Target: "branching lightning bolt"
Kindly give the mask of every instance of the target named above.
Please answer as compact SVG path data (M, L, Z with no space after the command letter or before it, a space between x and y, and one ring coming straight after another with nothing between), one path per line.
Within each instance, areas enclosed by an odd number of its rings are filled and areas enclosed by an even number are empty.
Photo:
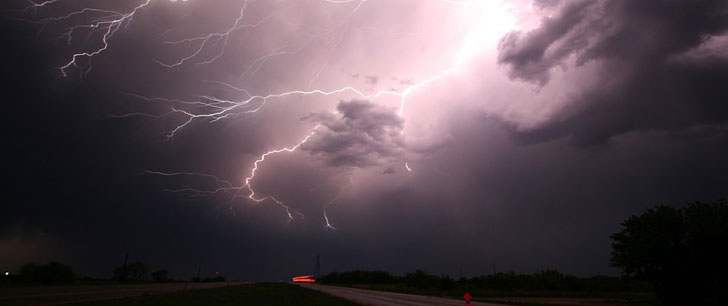
M460 68L465 61L462 57L454 60L452 65L442 71L400 90L383 90L368 94L353 86L345 86L334 90L310 89L328 65L328 60L340 44L352 18L365 4L366 0L321 0L328 3L339 4L356 3L351 11L345 15L338 27L343 28L342 33L328 41L331 45L328 51L328 58L315 72L306 89L261 95L252 95L249 90L219 81L209 81L235 90L243 94L244 98L236 101L208 96L199 96L196 101L190 101L160 97L147 97L135 94L126 94L132 97L150 102L162 103L170 107L168 112L160 114L137 112L113 116L119 118L141 116L156 119L173 114L181 115L186 118L165 134L170 140L196 120L211 122L254 114L262 109L270 101L288 96L301 95L314 95L329 96L348 92L373 103L378 97L390 96L399 98L398 116L403 116L408 96L418 90L446 77ZM78 68L86 75L91 69L90 60L110 48L110 39L123 27L129 24L137 12L150 5L153 0L145 0L128 12L124 12L95 8L84 8L61 16L43 19L35 22L41 24L67 20L76 16L97 15L90 22L69 27L62 37L70 43L75 33L82 29L89 29L92 33L101 33L100 47L90 51L74 53L66 64L60 67L61 74L67 77L67 70L72 67ZM165 190L171 192L181 192L202 195L225 193L233 199L243 197L256 203L273 202L284 209L290 222L296 215L303 218L303 214L271 195L258 195L252 186L253 180L267 158L277 154L294 152L317 134L318 124L308 134L294 145L268 151L260 155L253 163L248 175L243 180L241 186L209 174L184 172L176 172L168 173L156 171L148 171L144 173L163 176L190 176L211 180L215 187L211 189L201 189L190 187ZM229 28L222 31L164 43L173 47L183 44L192 44L197 45L189 53L176 61L166 62L159 60L155 61L160 65L170 69L192 62L199 65L210 64L221 58L225 51L231 35L237 31L255 29L281 12L282 6L252 24L245 21L249 0L243 0L237 17ZM271 50L254 60L242 73L241 77L253 78L256 73L264 64L275 56L296 54L307 46L291 44ZM334 198L324 205L323 214L327 229L335 229L329 219L326 209L338 200L351 181L351 176L349 183L343 185ZM37 3L29 0L30 5L24 11L50 6L63 0L49 0ZM474 3L472 1L437 0L458 5ZM218 47L218 51L211 57L201 58L206 51ZM405 169L409 172L413 171L408 162L403 161ZM83 58L88 60L87 67L78 62ZM460 49L465 49L468 42L464 42ZM174 3L178 0L166 0Z
M323 215L325 222L326 223L325 228L331 230L336 230L336 229L332 224L328 216L327 209L337 201L338 201L341 196L346 188L351 184L351 175L349 175L347 183L341 186L341 187L335 196L323 206Z
M76 26L69 29L67 33L68 39L70 40L74 31L81 28L90 28L96 31L95 29L103 29L102 44L103 46L91 52L84 52L73 54L71 60L64 65L60 67L63 76L67 76L66 69L72 66L80 68L77 61L81 57L91 58L105 51L109 46L109 39L123 26L125 22L130 21L137 12L151 3L151 0L147 0L136 7L130 12L125 14L111 11L92 9L84 9L65 16L64 18L67 18L75 14L82 14L88 12L104 12L119 16L118 18L104 19L89 24ZM86 73L91 69L90 65Z
M314 136L316 130L321 125L317 125L310 134L309 134L294 146L289 148L285 148L273 150L267 152L261 155L259 159L255 161L248 177L245 178L245 182L244 186L250 193L248 198L254 201L259 203L269 199L286 209L290 222L293 218L291 214L292 209L279 200L272 196L266 196L259 198L255 198L255 191L252 189L251 182L254 178L257 171L261 163L265 161L266 157L271 155L280 153L285 152L292 152L296 150ZM294 210L293 211L295 212L303 218L303 214Z
M165 63L161 61L155 61L159 64L168 68L173 68L182 65L191 60L199 56L205 50L209 47L213 47L217 45L221 45L219 52L216 55L209 59L198 62L197 64L208 64L214 62L222 56L227 45L231 34L238 30L249 28L255 28L271 18L280 11L280 9L275 11L259 21L252 24L247 24L243 23L248 2L248 0L244 0L238 16L235 20L233 25L224 32L213 33L201 36L168 42L164 43L174 46L185 43L199 43L199 46L190 54L173 63Z

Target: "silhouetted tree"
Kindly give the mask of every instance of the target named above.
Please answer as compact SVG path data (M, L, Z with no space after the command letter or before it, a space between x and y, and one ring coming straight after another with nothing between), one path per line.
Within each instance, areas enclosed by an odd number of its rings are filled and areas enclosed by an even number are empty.
M354 270L356 271L342 272L333 272L327 275L317 278L318 282L337 284L379 284L396 282L397 278L391 275L390 273L382 271L368 271Z
M141 262L133 262L126 265L121 266L117 267L113 270L113 279L121 281L138 281L143 280L148 270L147 266Z
M445 275L441 275L440 278L440 289L443 290L450 290L454 288L455 284L455 280L453 279L449 276Z
M648 282L631 279L598 275L588 278L582 278L562 273L556 270L543 270L534 274L499 273L468 278L464 277L456 281L447 275L432 275L420 270L401 276L397 276L381 271L365 271L358 270L345 272L333 272L327 275L317 278L317 282L326 284L359 285L398 284L394 286L385 286L389 290L394 288L420 294L430 294L437 289L442 295L459 296L465 291L480 295L492 294L493 290L506 292L511 291L541 291L550 291L560 296L560 292L592 292L645 293L654 291L653 286Z
M153 271L151 275L154 281L159 282L164 282L168 281L168 270L164 269L160 269L162 270Z
M404 282L409 285L414 287L423 288L428 288L437 287L440 283L440 277L433 275L428 274L422 270L418 269L413 273L409 273L405 274L404 278Z
M22 266L19 275L20 279L25 282L36 282L46 284L65 284L73 282L76 277L72 271L71 266L53 261L47 263L42 265L38 265L34 263L29 263Z
M728 282L726 278L728 274L728 249L724 247L728 239L728 202L722 200L711 204L696 202L682 208L675 208L667 206L658 206L638 216L633 216L622 223L623 229L611 236L614 241L611 262L613 266L622 268L625 276L649 281L654 284L660 301L666 305L716 305L728 299Z

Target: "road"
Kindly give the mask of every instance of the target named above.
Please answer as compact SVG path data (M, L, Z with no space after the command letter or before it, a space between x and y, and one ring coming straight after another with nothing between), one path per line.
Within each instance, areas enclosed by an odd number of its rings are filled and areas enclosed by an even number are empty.
M351 288L308 284L300 284L302 287L320 291L328 294L350 300L356 302L376 306L465 306L465 300L458 300L425 296L397 293L368 290ZM502 304L496 304L480 302L472 302L472 306L499 306Z
M0 305L9 306L28 306L53 305L119 298L151 294L160 294L186 290L204 289L243 284L242 283L230 282L213 282L209 283L179 283L157 284L125 285L81 285L59 286L35 287L0 288Z

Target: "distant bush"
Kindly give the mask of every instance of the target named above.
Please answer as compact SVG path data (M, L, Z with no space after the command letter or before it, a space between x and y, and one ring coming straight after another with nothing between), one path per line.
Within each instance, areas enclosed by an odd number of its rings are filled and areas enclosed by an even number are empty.
M66 284L71 283L76 279L76 275L73 272L71 266L53 261L47 263L42 265L38 265L34 263L29 263L22 266L19 275L19 280L22 282L49 284Z
M426 273L422 270L417 270L413 273L408 273L404 275L403 281L408 285L419 288L430 288L437 287L441 282L441 276L431 275Z
M205 282L223 282L227 279L223 276L215 276L217 277L206 278L201 281Z
M339 273L335 272L329 274L318 278L319 282L327 283L348 284L362 283L367 284L376 284L393 283L399 280L388 272L380 271L370 271L354 270L356 271L343 272Z
M113 279L120 281L140 281L144 279L148 270L147 266L141 262L133 262L128 264L117 267L113 270Z
M227 279L223 276L217 276L215 277L205 277L207 278L193 277L191 280L191 282L223 282Z
M156 271L151 274L154 281L159 282L165 282L169 280L168 277L169 272L165 269L161 269Z

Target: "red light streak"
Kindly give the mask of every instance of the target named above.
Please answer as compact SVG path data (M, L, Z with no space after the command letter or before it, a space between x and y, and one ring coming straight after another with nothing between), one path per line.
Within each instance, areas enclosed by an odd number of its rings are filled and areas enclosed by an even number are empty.
M306 276L301 276L293 277L292 280L295 283L314 283L317 281L313 278L314 276L312 275L304 275Z

